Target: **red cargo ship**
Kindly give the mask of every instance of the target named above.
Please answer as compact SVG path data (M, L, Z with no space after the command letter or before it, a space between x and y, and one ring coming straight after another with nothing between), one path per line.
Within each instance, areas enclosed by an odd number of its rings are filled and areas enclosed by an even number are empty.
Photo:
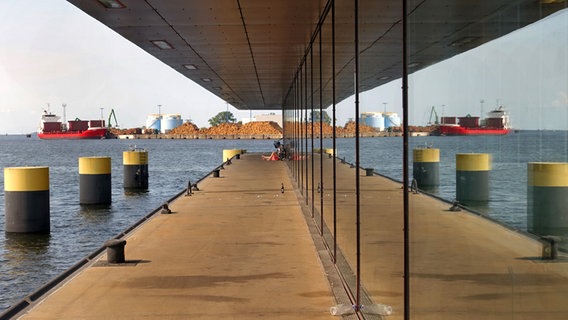
M487 113L488 117L480 120L480 117L475 117L468 115L464 117L457 117L458 120L456 124L456 117L441 117L441 123L438 127L437 134L450 136L463 135L504 135L509 133L511 128L508 114L501 105L500 107Z
M41 139L102 139L106 137L107 133L107 129L104 124L104 120L80 120L78 119L64 123L60 122L60 117L45 110L43 115L42 115L40 128L38 132L38 137Z

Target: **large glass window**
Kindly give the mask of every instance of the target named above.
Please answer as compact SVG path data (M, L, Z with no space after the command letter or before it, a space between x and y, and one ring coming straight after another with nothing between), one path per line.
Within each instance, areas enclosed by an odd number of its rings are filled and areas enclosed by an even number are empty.
M433 319L497 319L526 318L563 319L568 309L564 301L568 294L566 259L568 228L566 211L568 195L568 14L562 1L519 2L507 3L484 1L466 6L462 3L441 4L435 1L407 1L407 19L402 18L403 2L389 3L389 10L377 12L374 4L367 1L334 1L336 7L324 14L302 67L297 111L286 111L286 118L301 124L296 136L306 151L299 174L304 196L348 291L362 317L370 319L385 311L381 305L392 307L392 318ZM320 125L320 106L333 120L336 139ZM408 68L408 91L402 90L403 62ZM404 167L404 128L408 143L408 168ZM410 184L404 188L402 183L405 173ZM405 110L409 123L402 122Z

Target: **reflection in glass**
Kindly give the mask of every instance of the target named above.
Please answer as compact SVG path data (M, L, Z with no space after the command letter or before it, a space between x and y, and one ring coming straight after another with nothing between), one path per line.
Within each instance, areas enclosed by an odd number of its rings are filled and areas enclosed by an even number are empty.
M436 171L436 183L418 186L418 192L408 193L403 181L403 141L401 128L396 125L388 129L385 121L376 127L382 132L369 137L352 137L342 131L338 139L322 138L311 132L315 125L310 118L309 128L296 136L306 148L309 160L300 169L308 206L317 222L350 294L364 306L385 305L393 309L392 317L402 317L405 310L404 299L409 298L410 318L453 319L470 314L473 318L508 319L538 314L542 318L561 319L568 310L561 298L568 296L567 259L557 228L546 228L536 233L534 226L566 208L564 197L555 214L546 213L551 195L563 194L562 185L536 185L527 170L528 162L549 162L568 163L568 107L566 89L568 85L568 12L562 11L522 29L518 29L564 6L561 2L529 2L502 7L486 1L475 4L478 11L492 13L477 15L457 5L450 10L436 10L436 3L407 2L410 7L407 44L409 77L408 150L410 181L426 171ZM354 56L340 55L335 62L335 73L324 66L333 60L329 16L321 27L322 46L317 32L303 69L301 101L295 117L285 116L292 121L304 118L319 107L319 94L327 107L335 97L338 101L338 119L352 120L381 115L392 123L391 112L401 112L402 97L400 76L402 27L400 16L384 16L367 8L370 2L360 2L358 28L368 31L387 24L386 32L368 32L358 41L360 64L367 66L358 76L362 79L360 86L345 90L345 86L354 84ZM497 126L492 118L486 119L487 113L501 107L508 112L513 131L477 135L442 135L441 125L476 127ZM341 43L355 43L353 2L336 1L336 18L340 32L335 40ZM490 169L464 168L455 162L458 154L486 154L491 158ZM413 172L414 149L439 150L435 170L429 166L430 161L419 157L425 164L418 173ZM331 81L340 82L344 93L361 91L358 113L352 96L333 97ZM404 290L404 245L410 249L409 292ZM404 238L404 196L409 198L409 239ZM367 87L370 78L392 81L374 89ZM463 190L474 197L459 199L460 209L452 210L453 203ZM362 308L362 314L368 320L378 314ZM554 179L568 180L568 172L557 172ZM376 174L368 175L365 168L373 168ZM431 38L444 34L437 42ZM325 148L333 149L330 158Z

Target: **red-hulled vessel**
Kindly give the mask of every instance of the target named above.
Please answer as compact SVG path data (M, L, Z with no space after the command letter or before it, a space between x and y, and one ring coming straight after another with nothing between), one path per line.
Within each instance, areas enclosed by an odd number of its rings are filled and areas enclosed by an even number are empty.
M40 127L38 131L38 137L41 139L102 139L106 137L107 133L107 128L105 127L104 120L81 120L77 119L63 124L60 120L60 117L45 110L43 115L42 115Z
M510 122L508 114L501 105L500 107L489 112L488 113L488 117L480 120L480 117L475 117L468 115L464 117L457 117L458 120L456 124L456 117L441 117L441 123L438 127L437 134L450 136L463 135L503 135L508 134L511 130Z

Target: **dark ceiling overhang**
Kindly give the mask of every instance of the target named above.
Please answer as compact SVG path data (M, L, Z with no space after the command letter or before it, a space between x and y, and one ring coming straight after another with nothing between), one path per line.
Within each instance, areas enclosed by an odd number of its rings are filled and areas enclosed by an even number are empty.
M319 91L319 35L315 30L321 30L322 56L322 103L325 108L331 103L331 15L328 0L216 0L198 1L176 0L67 0L77 7L174 69L237 108L243 110L280 110L299 70L303 72L302 81L307 80L306 75L314 74L314 92ZM409 59L409 73L421 69L483 44L536 21L566 7L566 1L550 0L425 0L421 1L408 1ZM365 91L401 77L402 29L402 1L359 0L360 91ZM340 101L353 94L354 28L354 1L336 0L335 36L336 100ZM314 51L309 51L312 38ZM319 24L323 15L327 17L323 23ZM307 65L301 65L307 58Z

